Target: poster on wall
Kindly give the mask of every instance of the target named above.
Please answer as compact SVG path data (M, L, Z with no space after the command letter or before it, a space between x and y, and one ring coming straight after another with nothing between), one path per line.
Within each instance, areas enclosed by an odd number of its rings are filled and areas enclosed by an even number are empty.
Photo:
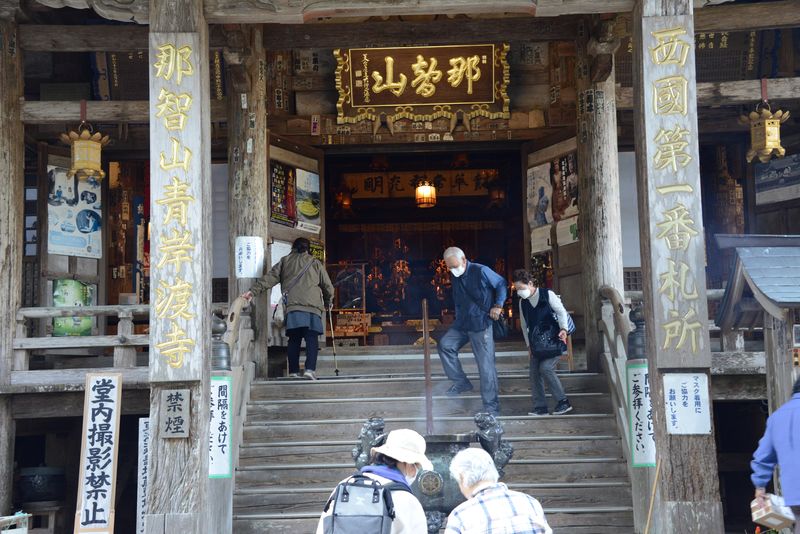
M320 187L320 178L318 174L301 169L296 169L296 187L295 192L296 202L297 228L301 230L316 234L320 234L321 228Z
M531 231L531 254L550 251L552 247L551 236L552 225L537 227Z
M794 154L780 159L774 159L767 163L758 163L754 165L756 205L762 205L800 198L800 154Z
M297 221L296 210L295 192L296 180L296 169L292 167L276 161L270 161L270 217L271 221L287 226L294 227Z
M79 180L76 176L68 179L66 168L52 165L47 166L48 183L48 230L47 253L99 259L102 255L102 199L100 182L94 179Z
M552 200L553 204L552 208L553 218L558 221L572 217L578 214L578 186L577 163L576 154L573 152L555 159L550 164L550 174L553 187L553 191Z
M553 188L551 180L551 163L549 162L527 169L527 206L529 226L532 230L553 223L552 202L552 198Z
M53 307L79 307L93 305L94 286L71 279L58 279L53 281ZM92 317L62 317L53 319L53 337L74 336L89 336L92 332L93 321Z
M579 240L579 235L578 216L567 219L560 220L556 225L556 238L559 247L574 243Z

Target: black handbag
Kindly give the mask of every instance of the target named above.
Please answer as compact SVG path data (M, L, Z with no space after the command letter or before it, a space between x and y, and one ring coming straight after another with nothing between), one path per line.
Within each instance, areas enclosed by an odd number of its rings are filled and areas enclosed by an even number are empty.
M529 334L529 340L532 354L536 358L542 360L560 356L566 351L566 346L558 336L559 330L558 326L549 325L543 328L539 327L535 327Z

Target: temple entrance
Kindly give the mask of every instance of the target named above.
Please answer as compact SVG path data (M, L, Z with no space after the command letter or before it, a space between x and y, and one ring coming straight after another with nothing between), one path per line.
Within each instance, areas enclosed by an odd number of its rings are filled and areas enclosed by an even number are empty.
M464 250L469 260L487 265L508 279L513 269L524 266L524 250L521 163L519 147L497 144L482 149L427 151L401 149L389 153L331 154L326 159L326 258L329 273L337 288L334 317L338 345L404 345L421 343L421 300L428 299L434 334L445 330L454 319L454 306L451 294L450 275L441 254L448 246L458 246ZM506 307L507 316L514 314L509 297Z

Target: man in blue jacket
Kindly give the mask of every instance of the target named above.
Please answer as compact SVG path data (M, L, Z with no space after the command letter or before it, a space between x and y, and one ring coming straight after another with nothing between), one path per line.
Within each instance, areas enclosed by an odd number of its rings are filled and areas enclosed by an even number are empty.
M499 415L498 383L497 378L492 321L500 318L507 295L505 279L486 266L476 263L468 262L462 250L456 247L450 247L443 253L443 258L452 275L452 293L455 306L455 321L449 330L443 335L438 344L438 351L446 376L454 382L447 392L450 396L473 390L473 386L464 372L458 357L459 351L469 340L478 366L482 400L485 410L494 415Z
M768 418L766 430L753 457L751 468L753 472L751 479L755 487L755 498L763 503L766 486L772 477L776 464L780 469L781 490L786 505L791 507L797 519L794 532L800 534L800 377L793 386L792 398L778 409Z

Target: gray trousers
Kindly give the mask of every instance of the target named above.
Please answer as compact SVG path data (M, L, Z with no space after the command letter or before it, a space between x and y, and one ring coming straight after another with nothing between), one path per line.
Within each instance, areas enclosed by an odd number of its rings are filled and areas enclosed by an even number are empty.
M495 360L495 350L492 325L483 331L467 332L451 328L442 336L438 343L438 353L442 363L444 371L448 378L458 385L465 385L470 383L459 360L458 352L468 341L471 343L473 352L479 370L481 399L485 410L495 414L499 413L499 390Z
M532 401L534 409L548 409L547 401L545 396L544 383L547 382L549 389L557 404L567 398L562 385L555 371L557 365L560 358L556 357L543 360L539 360L531 357L529 375L531 386Z
M792 506L791 508L795 516L795 521L794 534L800 534L800 506Z

